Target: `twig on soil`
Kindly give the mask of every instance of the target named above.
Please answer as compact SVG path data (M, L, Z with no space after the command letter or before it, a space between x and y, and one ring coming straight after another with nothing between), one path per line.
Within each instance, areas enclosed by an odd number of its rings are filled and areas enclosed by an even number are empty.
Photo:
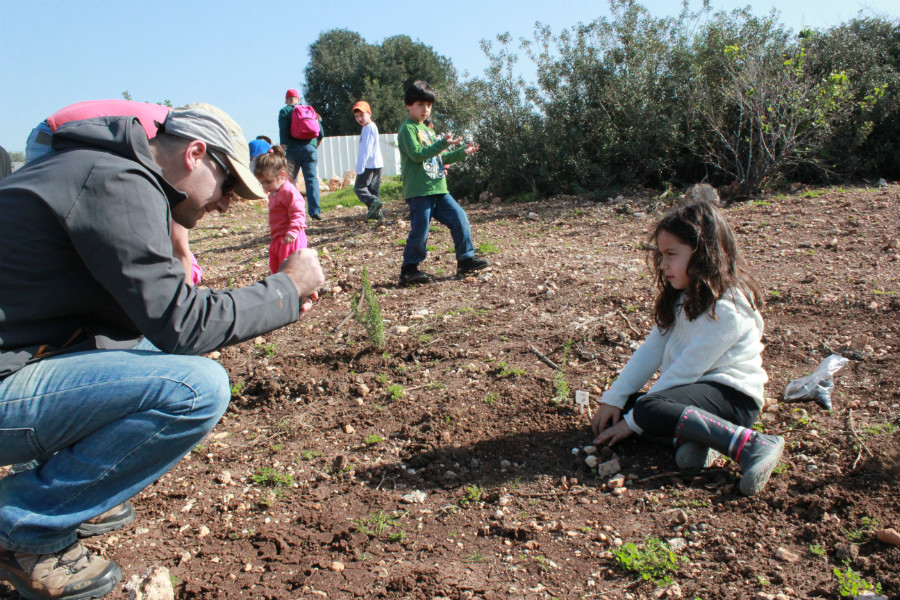
M566 496L577 495L588 491L587 488L578 488L560 492L535 493L529 494L516 494L519 496L525 498L557 497Z
M696 477L706 478L704 477L710 474L726 473L729 469L721 468L707 468L709 469L697 470L696 472L682 471L671 471L654 474L637 480L639 482L645 482L657 479L669 477L677 478Z
M551 368L555 370L559 370L559 367L550 359L532 346L530 348L533 353L537 356L539 360Z
M352 307L350 313L337 325L331 330L333 334L338 332L340 328L344 326L353 316L354 312ZM360 292L356 312L360 313L362 312L365 295L365 287Z
M274 434L270 436L266 437L260 437L253 440L245 444L239 445L229 446L229 448L234 449L239 449L248 447L256 445L285 435L285 431L279 431Z
M626 323L629 329L639 337L643 337L643 334L635 328L625 314L618 310L617 309L616 314L622 317L622 318Z
M858 445L858 453L851 469L855 469L858 463L861 458L863 449L864 449L869 456L873 456L873 454L869 448L864 443L855 430L852 410L851 408L848 412L847 420L850 431L853 437L856 441Z

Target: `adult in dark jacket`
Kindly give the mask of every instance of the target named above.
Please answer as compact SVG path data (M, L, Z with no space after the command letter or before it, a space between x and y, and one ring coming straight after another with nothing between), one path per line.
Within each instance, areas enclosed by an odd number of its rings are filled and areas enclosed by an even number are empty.
M324 278L314 250L289 256L278 273L248 287L221 292L190 287L181 264L173 258L169 234L169 218L191 229L207 211L227 211L234 192L247 199L265 195L248 168L248 146L239 128L225 113L209 105L199 104L172 111L152 142L134 117L105 117L68 123L54 132L53 153L30 163L0 183L0 333L0 465L37 461L39 466L0 478L0 575L27 598L98 598L113 589L123 575L117 564L88 552L76 537L106 532L134 519L127 500L168 471L215 426L227 407L231 395L227 374L215 361L195 356L292 323L310 306Z
M278 118L280 145L285 149L286 157L293 166L292 183L295 183L301 169L304 177L305 190L304 194L307 201L307 213L313 220L321 220L319 181L317 173L317 150L324 136L324 130L319 122L320 131L317 137L309 139L299 139L292 136L290 131L293 107L300 103L298 90L290 89L286 93L286 104L280 109Z
M0 145L0 180L12 173L11 166L11 158L8 152Z

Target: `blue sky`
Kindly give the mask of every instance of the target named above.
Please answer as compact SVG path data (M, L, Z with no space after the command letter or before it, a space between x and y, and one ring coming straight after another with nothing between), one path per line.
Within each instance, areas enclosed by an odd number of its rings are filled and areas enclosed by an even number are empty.
M373 44L398 33L411 36L451 59L459 72L479 77L487 65L479 43L507 31L515 38L531 36L536 20L549 25L554 32L610 14L607 2L580 0L520 0L514 3L491 0L454 0L430 3L387 0L370 3L330 0L320 1L157 0L153 2L111 2L107 0L38 0L33 3L4 1L0 21L0 55L5 58L0 81L0 145L11 151L24 149L26 139L33 126L63 106L86 99L117 98L127 89L135 100L157 102L168 98L176 105L205 100L226 110L243 128L248 139L264 133L276 138L276 115L287 87L301 88L310 45L322 31L337 28L353 29ZM798 0L783 4L780 21L796 31L803 27L822 28L848 20L860 11L896 19L900 13L895 0ZM655 16L677 15L681 6L680 0L646 0L642 4ZM713 10L729 10L749 4L738 0L710 0ZM766 14L776 3L772 0L749 3L755 14Z

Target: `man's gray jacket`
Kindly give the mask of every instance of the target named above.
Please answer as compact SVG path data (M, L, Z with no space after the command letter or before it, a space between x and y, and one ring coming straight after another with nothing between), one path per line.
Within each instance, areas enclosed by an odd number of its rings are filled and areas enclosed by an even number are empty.
M166 181L152 157L146 135L134 117L104 117L65 124L53 136L54 153L33 162L0 182L0 380L35 360L58 354L126 344L142 335L165 353L197 354L242 341L296 321L299 315L298 291L285 274L275 274L249 287L225 291L202 290L187 285L182 264L173 258L170 237L170 207L185 198Z

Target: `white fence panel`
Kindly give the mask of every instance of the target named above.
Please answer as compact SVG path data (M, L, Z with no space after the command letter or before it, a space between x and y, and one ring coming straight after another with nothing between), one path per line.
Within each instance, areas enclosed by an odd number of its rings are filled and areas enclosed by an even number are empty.
M360 136L326 136L322 141L318 150L317 176L321 179L327 180L333 176L342 177L344 172L351 170L355 171ZM382 172L383 177L400 174L400 154L397 145L397 134L379 134L379 143L384 165Z

